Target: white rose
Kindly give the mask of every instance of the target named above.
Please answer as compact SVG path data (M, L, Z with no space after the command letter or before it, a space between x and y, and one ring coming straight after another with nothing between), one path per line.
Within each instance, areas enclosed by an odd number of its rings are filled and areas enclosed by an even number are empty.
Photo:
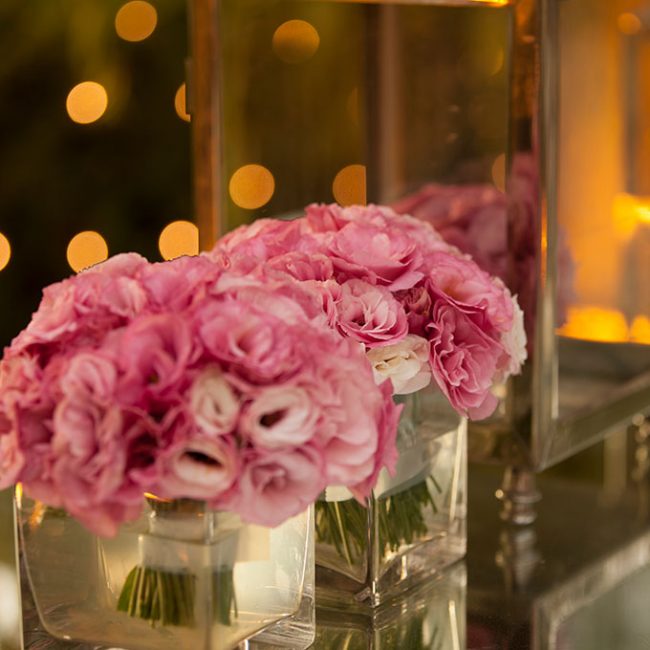
M190 407L196 422L203 432L207 434L220 435L230 432L234 427L239 414L239 401L232 387L217 367L211 367L202 372L194 382L190 394Z
M315 432L315 427L321 411L304 389L296 386L275 386L264 389L244 411L239 429L256 444L269 449L300 445L312 438Z
M376 383L381 385L387 378L392 380L394 394L407 394L415 392L427 386L431 380L431 371L429 363L430 349L429 341L419 336L410 334L396 344L373 348L367 352L367 356L372 366Z
M524 325L524 314L517 301L516 297L513 297L513 323L511 329L502 336L501 342L510 357L510 361L508 366L505 370L506 375L517 374L521 371L521 367L527 357L527 340Z

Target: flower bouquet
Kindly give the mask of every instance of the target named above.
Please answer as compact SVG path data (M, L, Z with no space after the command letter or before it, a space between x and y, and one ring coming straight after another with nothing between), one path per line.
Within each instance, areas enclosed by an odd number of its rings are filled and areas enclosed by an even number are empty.
M266 279L293 279L319 296L321 308L331 328L362 347L379 386L390 380L392 399L403 404L397 443L399 458L395 476L383 472L364 508L347 489L332 481L316 507L316 536L319 583L335 601L350 593L353 601L375 604L465 554L465 429L462 417L479 419L489 416L499 404L494 388L519 370L527 354L522 311L502 281L486 273L469 257L447 242L428 224L382 206L350 207L311 205L302 217L291 221L261 220L228 234L212 252L219 264Z
M0 368L0 488L17 483L17 507L23 555L42 623L53 636L127 648L234 648L247 639L247 647L307 648L314 636L311 505L329 484L343 485L360 500L368 496L382 468L395 466L395 430L401 408L391 402L389 382L377 387L362 348L330 327L319 294L305 286L280 278L246 277L203 256L153 265L136 255L122 255L46 289L42 303L30 323L5 352Z

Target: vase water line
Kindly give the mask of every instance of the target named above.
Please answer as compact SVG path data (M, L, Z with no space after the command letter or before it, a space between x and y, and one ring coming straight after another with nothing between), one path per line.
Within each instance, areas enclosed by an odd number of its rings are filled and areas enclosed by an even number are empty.
M430 388L401 398L405 405L398 432L399 459L394 477L384 472L365 507L357 502L347 490L330 487L316 505L316 548L317 582L320 601L327 605L377 606L465 556L466 545L466 421L455 414L439 393Z
M315 635L314 603L313 518L311 509L273 529L244 524L232 513L214 513L198 502L162 502L152 507L134 524L124 525L115 539L96 538L65 512L46 508L39 503L19 496L16 501L20 554L42 626L52 637L110 647L144 650L151 648L199 647L209 649L308 648Z

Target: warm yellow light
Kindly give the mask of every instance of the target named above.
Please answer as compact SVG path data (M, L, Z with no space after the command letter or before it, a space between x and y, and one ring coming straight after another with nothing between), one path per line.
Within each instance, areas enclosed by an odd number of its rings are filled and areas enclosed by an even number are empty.
M559 329L558 333L564 336L585 340L608 342L623 342L629 340L629 329L625 316L618 310L586 305L569 308L567 322Z
M278 27L273 35L272 44L273 50L278 57L284 62L292 64L302 63L312 57L318 49L320 44L320 36L314 26L303 20L289 20Z
M68 263L73 270L77 272L107 259L108 257L108 247L106 242L100 234L94 231L83 231L74 236L69 243L67 249L67 259Z
M500 154L495 159L492 165L491 172L492 179L494 184L501 192L505 192L506 178L506 158L505 154Z
M334 180L332 188L333 194L336 202L343 206L354 205L365 205L367 201L367 193L366 166L359 164L354 164L345 167L339 171Z
M175 96L174 103L176 112L179 117L186 122L190 122L191 117L187 111L186 90L186 85L184 82L178 89Z
M617 23L619 30L623 33L629 35L637 34L642 28L642 23L640 19L636 14L630 12L626 12L618 15Z
M88 124L99 120L106 111L108 104L108 96L106 90L101 84L91 81L86 81L77 85L69 92L66 102L66 109L71 120L80 124Z
M170 260L185 255L197 255L199 251L199 233L196 225L188 221L179 220L168 224L162 231L160 235L158 244L161 255L165 260Z
M230 180L229 187L230 196L235 204L240 207L246 209L256 209L262 207L270 201L275 191L275 181L271 172L263 166L256 164L249 164L238 169L232 176Z
M115 28L118 36L127 41L134 42L142 41L149 37L155 30L157 23L157 13L155 8L148 2L138 0L134 0L125 4L118 10L115 20Z
M10 260L11 256L11 246L8 239L4 234L0 233L0 271L4 269L8 264Z
M630 328L630 338L637 343L650 344L650 318L643 316L636 316L633 321Z
M615 228L621 237L627 239L633 234L638 226L642 224L650 224L650 197L644 196L636 196L625 193L622 193L615 196L612 209Z

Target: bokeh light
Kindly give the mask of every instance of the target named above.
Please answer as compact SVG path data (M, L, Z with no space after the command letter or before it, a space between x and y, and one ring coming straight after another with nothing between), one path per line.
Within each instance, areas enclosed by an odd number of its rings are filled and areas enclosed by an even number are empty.
M181 119L187 122L190 122L191 118L187 111L186 98L186 85L184 82L178 89L175 95L174 104L176 113Z
M320 43L320 37L315 27L306 21L300 20L289 20L278 27L273 35L272 44L273 50L278 57L283 61L287 63L294 64L301 63L309 59L315 54L319 47Z
M11 256L11 246L9 241L4 234L0 233L0 271L4 269L8 264L10 260Z
M275 181L271 172L263 166L256 164L250 164L241 167L232 175L229 185L229 191L231 198L236 205L245 209L256 209L262 207L271 200L275 190Z
M332 188L333 194L336 202L343 206L354 205L365 205L367 201L366 178L366 166L359 164L352 164L340 170L334 180Z
M157 23L157 13L155 8L148 2L140 0L133 0L123 5L117 12L115 20L115 28L118 36L127 41L134 42L142 41L149 37L155 30Z
M161 255L164 260L170 260L185 255L197 255L199 251L199 233L198 228L194 223L183 220L178 220L168 224L162 231L159 238L158 245Z
M77 272L107 259L108 257L108 247L104 238L98 233L94 231L83 231L74 236L69 243L67 249L67 259L68 263L73 270Z
M107 109L108 103L108 96L105 88L99 83L92 81L85 81L72 88L67 97L66 104L66 109L71 120L80 124L90 124L100 119Z
M618 15L617 23L619 30L623 33L629 35L634 35L641 31L642 27L642 23L640 19L636 14L629 12L625 12Z
M506 184L506 156L502 153L495 158L491 168L491 174L493 182L499 191L504 192Z
M630 327L630 337L634 342L646 344L650 344L650 318L643 316L636 316L633 321Z

